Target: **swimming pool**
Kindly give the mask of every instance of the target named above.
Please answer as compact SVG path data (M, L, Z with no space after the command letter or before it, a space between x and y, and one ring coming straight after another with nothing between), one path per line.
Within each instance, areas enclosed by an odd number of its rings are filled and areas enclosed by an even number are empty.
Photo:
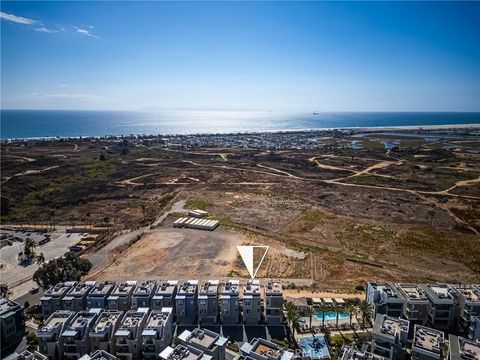
M335 320L336 322L336 312L332 311L325 313L325 321L330 321ZM339 320L345 319L349 318L349 315L346 313L339 313L339 317L338 315ZM316 315L315 315L317 320L322 321L323 319L323 314L321 313L316 313Z
M330 358L329 351L327 345L323 336L312 336L308 337L303 337L299 340L298 344L302 352L302 359L321 359Z

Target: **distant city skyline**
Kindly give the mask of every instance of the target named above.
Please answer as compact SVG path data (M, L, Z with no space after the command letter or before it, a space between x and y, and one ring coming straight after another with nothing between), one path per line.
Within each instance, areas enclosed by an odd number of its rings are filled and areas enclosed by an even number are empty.
M382 111L480 111L480 2L155 2L1 2L1 105L3 109L153 110L255 110L295 112Z

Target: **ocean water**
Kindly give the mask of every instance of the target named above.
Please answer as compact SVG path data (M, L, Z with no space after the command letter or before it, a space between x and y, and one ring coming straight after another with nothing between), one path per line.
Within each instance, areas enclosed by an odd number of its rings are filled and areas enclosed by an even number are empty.
M67 137L90 136L127 135L218 133L276 131L331 128L398 126L418 126L460 124L480 124L480 113L412 113L379 113L355 112L341 113L322 113L315 115L311 113L298 114L254 111L181 111L159 112L108 111L23 110L1 110L0 129L2 139L49 137Z

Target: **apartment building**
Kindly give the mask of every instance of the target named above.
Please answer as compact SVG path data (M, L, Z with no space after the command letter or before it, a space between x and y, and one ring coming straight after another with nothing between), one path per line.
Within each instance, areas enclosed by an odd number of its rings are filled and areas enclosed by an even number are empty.
M133 292L132 301L132 309L146 308L150 308L152 299L157 286L156 281L152 280L146 280L136 285L136 286Z
M199 290L198 299L198 319L199 323L217 323L218 317L218 296L219 280L208 280L201 285Z
M284 303L282 288L281 283L277 281L272 280L268 280L267 284L265 287L265 321L269 324L280 324L283 319L283 301Z
M458 323L461 330L468 333L471 321L471 316L480 316L480 285L471 285L455 286L454 284L453 288L455 291L456 306L458 307Z
M93 308L108 309L108 298L116 286L115 282L111 281L102 281L104 282L97 283L87 296L87 308Z
M449 284L425 284L420 286L425 292L430 302L429 312L427 319L427 323L434 328L444 330L448 330L454 328L455 312L455 296L454 298L455 291Z
M235 324L239 322L240 318L239 293L239 280L228 280L221 288L221 292L219 297L220 305L220 319L221 323L226 324Z
M480 316L472 316L470 320L469 333L468 335L469 339L473 340L480 341Z
M391 283L382 283L370 282L367 284L366 301L372 305L373 319L375 319L377 314L382 314L393 317L400 317L403 312L403 308L405 300L400 294L396 287Z
M119 360L117 357L105 351L101 350L98 350L89 355L85 355L78 360Z
M62 309L71 311L78 312L87 308L87 298L88 294L92 291L95 286L96 282L94 281L88 281L79 283L70 288L65 296L61 299L62 305Z
M425 292L419 285L415 284L399 283L401 284L396 284L397 289L405 300L403 307L403 317L404 317L411 322L420 324L425 325L427 321L429 311L430 303L428 298Z
M293 359L294 353L283 349L283 348L276 344L264 339L260 338L255 338L249 343L247 342L242 345L240 349L241 354L255 360L288 360Z
M197 314L197 306L198 284L198 280L189 280L183 283L178 286L177 294L175 298L176 306L176 312L177 324L194 324Z
M61 334L61 339L63 343L64 359L69 360L75 360L86 354L89 354L91 350L89 334L99 315L100 309L93 309L89 311L85 310L76 313L72 321Z
M455 336L451 334L449 336L449 347L448 345L449 353L449 360L469 360L480 359L480 342L478 342L461 337Z
M42 315L46 318L48 317L56 311L63 309L62 304L62 298L67 295L68 291L74 286L76 285L76 282L62 282L53 286L45 292L40 301L41 305Z
M100 313L94 325L91 329L89 334L90 338L91 351L99 351L99 350L114 354L116 353L115 333L119 327L123 316L123 312L116 310L102 310Z
M0 341L2 354L7 354L14 350L20 342L21 342L25 332L25 323L24 319L23 306L11 300L3 298L0 298L0 330L1 334Z
M142 350L142 337L141 335L148 316L149 308L139 308L139 309L126 312L118 329L115 333L116 352L116 356L122 360L133 360L141 358Z
M261 320L262 317L261 304L260 285L259 280L249 280L243 288L243 319L244 323L249 324L258 324Z
M195 348L187 346L181 345L180 344L173 348L170 346L166 347L159 355L160 360L211 360L210 356L205 354L201 351Z
M142 333L142 343L143 359L157 359L160 352L164 349L171 343L173 334L173 309L165 307L161 310L152 310L146 322L146 324Z
M445 343L444 334L442 331L437 330L417 324L414 328L414 336L412 345L411 358L413 360L440 360L444 358L443 353L443 348Z
M228 339L222 337L217 333L207 329L196 328L191 331L185 329L178 337L180 344L187 346L193 347L212 357L212 360L225 360L225 349Z
M377 314L373 327L372 332L371 352L377 355L382 356L391 360L404 360L406 353L406 349L409 332L409 321L399 318L390 317L386 315Z
M63 342L61 336L65 330L69 327L75 316L74 312L67 310L58 310L51 314L37 332L37 336L40 352L45 355L51 360L64 360L64 353Z
M175 314L175 298L177 293L177 289L178 281L176 280L169 280L157 286L157 288L152 299L151 306L151 310L160 310L163 308L173 308L173 314Z
M127 281L116 285L107 300L108 302L108 309L112 310L129 311L132 307L132 298L133 292L136 286L137 281Z

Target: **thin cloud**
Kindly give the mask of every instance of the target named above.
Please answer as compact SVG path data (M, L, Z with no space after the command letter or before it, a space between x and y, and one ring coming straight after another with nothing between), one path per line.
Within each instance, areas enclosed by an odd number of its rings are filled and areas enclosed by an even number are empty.
M38 32L49 33L53 33L57 32L56 30L52 30L45 27L37 27L39 28L35 28L34 31Z
M30 25L41 24L38 21L31 19L6 13L2 11L0 11L0 18L4 20L20 24Z
M76 27L76 32L86 36L95 38L99 38L98 36L92 33L88 30L84 28Z

